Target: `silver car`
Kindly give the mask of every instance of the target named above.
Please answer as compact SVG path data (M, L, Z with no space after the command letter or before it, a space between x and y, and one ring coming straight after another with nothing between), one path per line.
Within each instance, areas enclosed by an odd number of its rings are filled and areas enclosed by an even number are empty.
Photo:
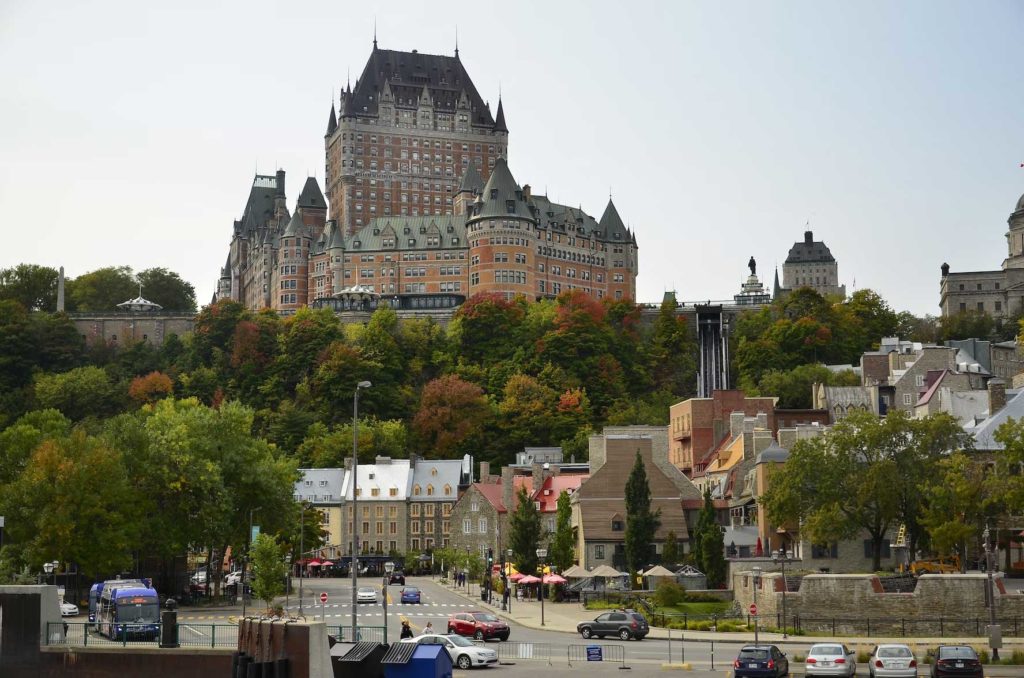
M372 587L365 586L357 588L357 603L377 603L377 591Z
M819 643L811 646L805 660L805 676L837 676L850 677L856 675L856 654L844 644L836 643Z
M916 659L912 649L904 644L882 644L875 648L868 664L870 678L916 678L918 670Z

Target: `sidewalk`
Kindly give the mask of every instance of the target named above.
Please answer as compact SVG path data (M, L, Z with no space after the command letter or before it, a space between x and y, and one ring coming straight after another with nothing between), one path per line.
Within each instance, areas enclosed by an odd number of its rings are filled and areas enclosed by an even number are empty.
M479 595L471 595L463 588L456 588L449 584L444 587L454 594L461 596L498 616L531 629L575 634L577 623L596 617L602 611L585 609L582 604L573 602L556 603L544 601L544 626L541 625L541 607L538 601L518 601L513 598L511 612L501 610L500 596L494 595L495 604L488 604L481 600ZM899 643L921 648L937 646L941 644L964 644L979 647L988 647L988 637L964 637L954 638L902 637L790 636L784 640L781 633L760 632L758 636L759 642L777 644L784 643L790 646L809 646L816 643L837 642L858 646L866 646L884 643ZM745 644L754 642L754 634L750 632L721 632L672 630L651 626L647 638L665 640L671 636L674 641L684 637L686 641ZM1024 649L1024 638L1011 638L1003 637L1005 654L1011 653L1015 649Z

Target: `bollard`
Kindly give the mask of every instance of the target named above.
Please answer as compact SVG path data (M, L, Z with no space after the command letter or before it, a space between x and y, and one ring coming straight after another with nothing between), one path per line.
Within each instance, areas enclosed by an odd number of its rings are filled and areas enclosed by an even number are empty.
M681 659L681 663L685 663L685 647L684 638L685 632L683 631L680 636Z
M668 628L668 663L671 664L672 662L672 647L671 628Z
M710 652L711 666L711 670L713 671L715 670L714 661L714 642L712 639L710 642Z

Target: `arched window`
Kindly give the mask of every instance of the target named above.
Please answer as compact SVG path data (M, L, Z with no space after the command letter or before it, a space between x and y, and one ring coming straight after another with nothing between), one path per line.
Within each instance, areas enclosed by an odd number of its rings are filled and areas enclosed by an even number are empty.
M431 469L431 475L436 477L438 473L438 471L436 467L435 467Z
M447 484L444 487L444 492L445 496L450 496L451 494L451 486Z
M421 493L421 487L418 485L414 485L413 490L413 494L416 495L420 495Z
M426 492L428 496L432 496L433 494L433 486L429 484L428 484L427 488L427 492Z

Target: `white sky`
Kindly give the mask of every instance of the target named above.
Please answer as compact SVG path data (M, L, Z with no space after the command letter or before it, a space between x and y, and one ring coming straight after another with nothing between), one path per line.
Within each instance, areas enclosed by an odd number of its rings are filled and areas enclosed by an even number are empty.
M209 301L254 172L287 171L290 209L308 172L323 181L323 140L332 92L360 73L370 53L374 18L381 48L452 54L458 22L460 54L479 91L495 108L500 84L510 133L509 160L517 181L600 217L611 186L619 212L637 234L640 251L639 301L658 301L668 288L687 300L727 298L738 291L752 254L766 283L810 220L810 228L831 247L847 289L873 287L900 310L937 314L940 263L947 260L954 271L995 269L1005 255L1006 219L1024 189L1024 89L1021 85L1024 2L452 2L448 13L429 2L187 2L163 3L0 0L0 268L23 262L65 267L71 277L106 265L170 268L195 284L200 303Z

